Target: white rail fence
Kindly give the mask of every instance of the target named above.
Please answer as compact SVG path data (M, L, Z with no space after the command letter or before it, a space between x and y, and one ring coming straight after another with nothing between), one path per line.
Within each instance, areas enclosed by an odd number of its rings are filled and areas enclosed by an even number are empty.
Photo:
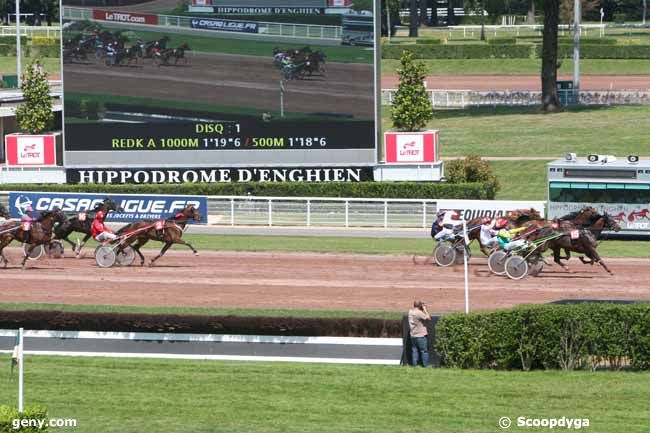
M296 37L305 38L314 38L330 40L341 40L341 35L342 31L340 26L315 25L284 23L250 21L258 24L259 28L259 34L271 36ZM191 21L192 17L185 16L157 15L158 19L158 27L191 28ZM63 7L63 18L69 20L93 20L93 14L92 9L88 8L66 7ZM110 6L105 9L110 10Z
M435 200L404 199L332 198L327 197L317 198L213 196L207 198L211 224L230 225L299 226L312 227L316 226L341 227L382 227L425 228L431 225L437 208Z
M541 91L483 91L461 90L431 89L427 92L434 108L462 108L474 106L527 106L540 105L541 97ZM616 91L600 90L580 91L578 104L583 105L646 105L650 104L650 89L635 91ZM381 96L381 105L392 105L397 89L382 89ZM568 98L572 95L571 90L562 90L557 92L560 97Z
M53 26L49 27L45 26L20 26L20 32L21 36L30 37L36 36L52 38L60 38L61 30L59 26ZM17 32L15 26L0 26L0 36L16 36Z

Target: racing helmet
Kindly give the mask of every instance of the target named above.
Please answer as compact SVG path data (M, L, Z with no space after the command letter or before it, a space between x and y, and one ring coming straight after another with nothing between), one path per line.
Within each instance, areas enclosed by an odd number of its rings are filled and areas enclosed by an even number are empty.
M95 219L99 221L99 222L103 222L105 217L105 215L103 211L97 211L95 215Z
M26 207L25 212L33 212L34 208L33 210L33 207L30 205Z
M507 220L503 218L498 218L500 219L497 219L495 227L498 229L502 229L506 227L508 223L508 221Z

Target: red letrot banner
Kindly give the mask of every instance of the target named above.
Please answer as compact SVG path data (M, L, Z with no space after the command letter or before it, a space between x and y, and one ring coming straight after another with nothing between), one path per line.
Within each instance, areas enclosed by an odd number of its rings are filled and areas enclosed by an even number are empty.
M97 9L93 9L93 19L96 20L125 23L139 24L156 25L158 24L158 15L127 12L121 11L110 11Z
M328 6L331 7L349 7L351 4L351 0L328 0Z
M56 144L54 135L5 135L5 142L6 166L56 166Z
M439 132L436 130L433 131L417 132L385 132L385 161L387 164L432 163L439 161L438 147L439 139Z

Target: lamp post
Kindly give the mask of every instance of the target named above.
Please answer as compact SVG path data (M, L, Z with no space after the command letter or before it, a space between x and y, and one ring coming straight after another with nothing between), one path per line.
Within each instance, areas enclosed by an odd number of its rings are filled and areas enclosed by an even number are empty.
M581 5L580 0L574 0L574 43L573 66L573 83L574 103L578 103L579 96L580 80L579 64L580 60L580 32L581 10Z
M20 0L16 0L16 19L17 49L16 53L17 63L17 84L18 88L21 88L21 48L20 25Z

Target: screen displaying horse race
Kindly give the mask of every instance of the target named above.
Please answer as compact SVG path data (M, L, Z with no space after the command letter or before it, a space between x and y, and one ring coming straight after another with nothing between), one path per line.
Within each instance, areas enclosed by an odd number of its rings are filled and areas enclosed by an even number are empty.
M274 7L271 2L264 8L236 8L235 0L216 12L193 12L192 8L165 12L157 2L101 2L101 6L88 6L91 2L63 0L63 53L65 165L70 169L68 182L95 180L94 175L79 170L96 169L100 180L102 170L138 167L144 170L205 167L335 167L367 166L376 163L375 123L374 19L371 11L356 11L338 15L327 9L327 0L320 9L310 0L310 9L301 8L301 0L294 0L296 8Z

